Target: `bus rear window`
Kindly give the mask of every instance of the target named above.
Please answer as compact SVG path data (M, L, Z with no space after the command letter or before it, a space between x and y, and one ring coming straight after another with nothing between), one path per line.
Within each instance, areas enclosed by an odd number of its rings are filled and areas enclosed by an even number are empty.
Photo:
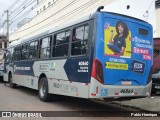
M148 30L140 28L139 29L139 34L142 35L146 35L144 36L148 35Z

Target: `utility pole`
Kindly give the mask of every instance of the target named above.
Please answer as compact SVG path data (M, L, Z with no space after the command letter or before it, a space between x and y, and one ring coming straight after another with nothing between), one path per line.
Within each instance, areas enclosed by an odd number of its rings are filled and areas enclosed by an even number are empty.
M6 33L7 39L8 44L9 42L9 12L10 11L6 10L7 18L6 22L7 28L7 35Z
M6 23L6 40L4 41L3 41L2 45L4 49L4 47L7 43L7 47L9 44L9 10L4 11L4 14L2 15L6 14L6 19L3 24L3 27ZM4 30L2 31L4 32ZM5 34L5 33L4 33L4 34Z

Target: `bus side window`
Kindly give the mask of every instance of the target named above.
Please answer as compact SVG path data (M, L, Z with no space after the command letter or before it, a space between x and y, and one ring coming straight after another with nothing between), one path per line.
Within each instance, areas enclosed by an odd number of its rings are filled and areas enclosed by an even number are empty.
M41 59L45 59L50 57L50 49L51 37L48 37L41 39L41 43L40 52L40 57Z
M83 25L85 26L81 26L77 28L76 27L73 31L72 42L72 48L71 53L73 56L78 55L85 55L87 51L87 47L88 37L88 29L89 31L88 27L89 29L88 25Z
M3 57L6 63L8 63L10 60L10 49L6 50L6 52L4 53L4 57Z
M29 58L28 56L29 60L37 59L38 57L38 43L40 42L36 41L34 41L30 43L29 46Z
M28 50L28 44L24 44L23 46L22 44L22 49L21 60L27 60L28 58L28 53L29 55Z
M11 60L13 63L14 59L14 48L11 48L11 53L10 51L11 55Z
M55 38L54 41L53 48L53 52L52 56L55 57L63 57L68 56L69 42L70 35L70 31L64 31L66 32L62 32L60 33L55 35L54 38Z
M19 61L21 58L21 46L16 46L14 49L13 53L14 59L14 61Z

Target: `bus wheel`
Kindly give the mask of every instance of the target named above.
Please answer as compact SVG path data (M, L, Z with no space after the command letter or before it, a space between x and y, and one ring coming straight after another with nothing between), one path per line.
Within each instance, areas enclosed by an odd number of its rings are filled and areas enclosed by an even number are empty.
M17 85L13 83L12 82L12 74L9 74L9 86L12 88L16 88Z
M51 97L51 96L48 92L48 82L46 78L47 77L42 77L39 82L38 88L39 96L40 100L44 102L50 101Z

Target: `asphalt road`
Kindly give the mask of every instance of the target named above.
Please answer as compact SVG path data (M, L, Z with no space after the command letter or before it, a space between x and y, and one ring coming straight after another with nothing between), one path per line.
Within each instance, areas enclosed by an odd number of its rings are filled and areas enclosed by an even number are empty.
M5 87L3 82L0 82L0 111L54 111L53 114L55 114L59 117L55 119L60 119L60 117L62 117L61 119L70 120L74 119L81 120L79 119L87 120L91 119L94 120L98 119L107 120L105 115L103 114L99 114L100 112L98 111L104 111L109 114L113 114L113 117L107 119L113 119L111 120L117 119L117 112L121 113L125 113L127 111L131 111L131 110L126 108L114 105L107 103L103 104L103 103L94 102L89 100L77 98L67 97L62 97L62 96L56 101L46 102L42 102L39 100L38 93L36 90L34 90L23 87L20 86L15 89L10 88L8 85L6 86ZM63 116L64 113L70 111L76 111L75 114L72 113L74 117L72 117L72 115L67 117L67 119L65 115ZM123 116L122 118L118 118L119 120L124 119ZM84 114L85 111L90 111L88 112L87 112ZM80 118L79 115L82 115ZM45 118L48 119L52 119L50 118ZM99 116L102 115L102 117ZM144 118L141 119L144 120ZM60 111L62 112L57 112ZM90 112L93 111L95 112ZM114 116L115 113L115 118ZM97 113L97 117L96 115Z

